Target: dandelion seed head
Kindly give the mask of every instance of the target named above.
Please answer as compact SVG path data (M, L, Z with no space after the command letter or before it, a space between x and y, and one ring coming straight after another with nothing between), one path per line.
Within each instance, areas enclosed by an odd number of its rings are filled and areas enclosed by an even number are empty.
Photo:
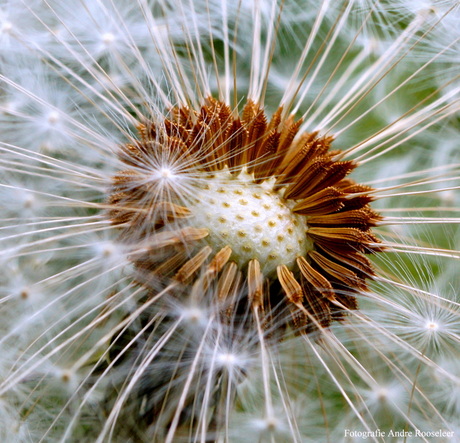
M120 237L123 241L145 243L148 247L134 258L133 263L141 272L170 275L183 284L190 279L211 254L208 275L213 277L224 267L235 263L247 278L249 295L262 304L263 280L268 277L272 282L278 279L294 312L293 318L297 325L308 322L308 313L298 309L308 290L317 291L333 302L334 280L347 284L352 292L366 286L364 275L345 269L349 265L346 255L356 253L361 261L368 263L361 255L380 251L378 240L369 230L381 217L368 206L372 196L355 197L354 192L369 192L371 188L359 185L345 177L357 166L351 161L336 161L333 153L329 152L332 137L319 137L316 132L297 135L301 123L291 116L282 121L282 107L268 120L261 108L251 100L244 106L241 117L233 117L229 106L209 96L199 112L177 107L170 111L171 117L161 122L153 121L139 127L139 140L120 148L119 160L131 167L139 165L143 168L162 159L180 159L184 176L191 178L188 187L172 186L170 190L162 189L162 184L175 181L161 160L155 168L159 184L156 190L140 182L138 169L123 170L113 178L113 192L109 199L113 209L108 212L113 224L121 226ZM151 249L165 248L166 263L173 265L169 269L157 262ZM194 252L194 257L184 263L176 249L179 245ZM314 313L325 326L331 321L328 307L325 313ZM341 301L348 307L356 309L354 298L348 298ZM337 268L349 273L350 279L339 275ZM322 256L322 250L329 251L332 259ZM336 232L338 241L335 247L331 243ZM303 277L309 289L297 281ZM367 277L373 273L368 265ZM164 272L155 271L158 264ZM151 148L158 147L159 155ZM226 282L225 293L230 289Z
M193 305L195 306L184 306L180 307L178 314L183 320L185 322L189 324L193 327L198 326L202 327L206 325L209 318L208 316L208 312L204 309L199 306Z
M125 245L118 242L104 239L97 238L89 247L90 250L84 255L100 260L100 264L107 269L125 263L129 263L127 256L127 251Z
M94 256L101 258L104 258L109 260L114 256L121 252L120 247L122 245L118 245L114 242L110 241L101 240L91 245L93 252Z
M162 189L170 189L172 190L177 189L177 185L183 177L174 170L174 167L164 166L156 170L151 174L152 181L158 186Z
M440 327L440 325L439 324L434 322L435 321L430 321L426 323L426 326L425 326L428 331L433 331L433 332L437 331Z
M449 8L449 2L441 1L424 0L422 1L409 0L405 0L401 2L406 9L412 13L417 15L426 16L433 16L438 17Z
M108 47L109 47L115 42L116 38L116 37L113 33L107 32L103 34L102 33L101 39L104 45Z
M46 183L41 186L39 179L35 182L31 181L29 186L24 186L24 183L18 183L16 178L5 176L5 182L12 188L4 188L0 189L0 198L2 198L2 209L4 212L4 216L14 217L31 218L38 217L47 213L47 199L39 193L44 190L46 193L47 187ZM14 243L11 247L15 247Z
M442 202L447 205L451 205L455 203L457 198L457 194L453 191L444 191L439 194L439 197Z
M213 369L218 372L221 371L225 371L231 382L238 386L246 380L246 375L251 369L253 363L254 363L242 349L235 349L235 346L231 349L226 349L223 347L219 349L214 358L212 358L208 364L212 365Z
M250 424L259 435L260 436L268 436L279 435L284 433L288 431L287 424L278 418L274 416L268 416L266 417L257 419L253 419Z
M396 381L392 382L388 382L384 384L376 385L371 390L367 392L368 404L375 408L384 408L388 406L397 408L402 408L407 399L407 393L403 385Z
M70 395L74 392L78 385L81 381L81 378L75 370L71 368L63 367L57 364L53 364L49 362L45 374L48 377L52 378L51 384L57 389L61 389Z
M2 21L0 29L0 32L3 33L7 34L11 33L12 29L13 29L13 25L11 22L7 21Z
M168 179L174 178L175 176L171 170L167 168L161 168L160 172L159 170L159 175L161 178Z
M227 353L223 352L225 353L219 353L216 358L218 364L229 369L233 368L236 365L238 365L238 358L235 354L231 353Z
M58 112L54 111L51 111L47 116L47 120L51 126L55 126L59 121L60 120L60 116Z
M46 299L45 293L40 289L39 285L35 284L35 285L26 284L27 282L21 286L18 286L15 293L19 301L24 305L28 304L28 305L33 307L37 311L39 308Z
M22 207L27 210L33 210L35 206L36 208L37 201L34 195L26 191L21 195Z
M452 346L455 340L455 336L460 331L456 324L456 308L454 307L445 306L432 309L420 318L420 331L415 330L414 333L420 335L420 339L426 343L435 346L438 351L449 348L449 342Z

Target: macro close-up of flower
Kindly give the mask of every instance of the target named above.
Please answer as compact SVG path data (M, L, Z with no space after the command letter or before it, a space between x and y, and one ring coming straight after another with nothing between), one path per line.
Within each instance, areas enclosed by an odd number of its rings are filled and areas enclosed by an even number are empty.
M460 6L457 1L303 0L0 0L0 329L0 442L249 442L459 442L460 438L460 31Z

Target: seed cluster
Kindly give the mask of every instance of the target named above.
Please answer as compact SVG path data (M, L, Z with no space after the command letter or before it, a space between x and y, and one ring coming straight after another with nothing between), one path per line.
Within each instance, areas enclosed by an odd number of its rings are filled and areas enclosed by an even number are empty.
M262 273L267 276L273 275L279 265L285 264L289 269L293 269L297 258L305 255L312 246L306 235L306 217L292 212L292 202L287 202L273 189L274 179L268 180L260 184L254 183L251 175L243 171L235 178L226 167L207 180L191 210L194 217L190 222L191 225L205 227L210 233L204 240L211 246L218 249L231 245L233 253L231 258L243 269L252 258L260 261Z
M140 140L121 148L119 157L129 168L114 176L109 215L113 223L120 226L120 238L133 246L132 260L144 285L166 278L203 291L215 280L218 300L228 300L235 291L246 291L246 304L263 313L284 303L292 312L292 323L299 332L328 326L332 320L341 320L346 310L357 309L355 294L367 289L367 280L374 275L370 261L364 255L382 251L378 239L369 231L382 218L370 208L372 188L357 184L346 176L357 166L353 161L340 161L340 151L330 151L332 137L321 137L316 133L299 133L301 122L284 116L280 107L269 122L262 109L249 100L239 116L223 103L210 98L199 111L183 108L172 108L169 119L139 126Z

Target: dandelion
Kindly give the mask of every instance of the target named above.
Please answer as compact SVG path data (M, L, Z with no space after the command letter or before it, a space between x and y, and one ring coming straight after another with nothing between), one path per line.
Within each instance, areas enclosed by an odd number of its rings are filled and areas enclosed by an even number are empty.
M459 46L456 2L278 1L81 1L70 8L58 1L5 1L0 10L1 73L0 120L2 247L0 402L1 438L6 441L334 441L365 434L375 441L385 441L384 432L397 432L426 441L433 432L456 441L458 406L458 241L460 170L458 142L459 80L456 68Z

